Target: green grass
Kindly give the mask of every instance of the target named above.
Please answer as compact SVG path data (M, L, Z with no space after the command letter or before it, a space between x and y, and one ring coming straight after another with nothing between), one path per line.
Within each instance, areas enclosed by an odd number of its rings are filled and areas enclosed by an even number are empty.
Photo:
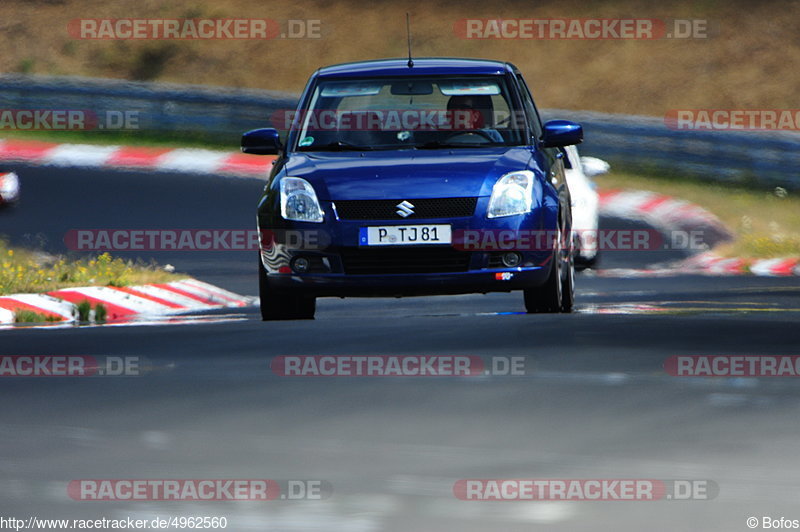
M99 323L106 322L107 312L106 306L101 303L96 304L94 309L95 311L95 321Z
M98 323L102 323L105 322L107 314L107 309L102 303L98 303L93 307L91 303L87 300L81 300L76 306L78 313L78 319L82 322L94 321ZM95 315L91 315L93 311Z
M720 246L714 250L723 256L750 258L771 258L800 256L800 192L787 192L782 189L734 185L678 176L660 176L640 173L616 171L596 179L600 189L627 189L646 190L673 196L698 204L717 216L735 235L734 241Z
M14 249L8 246L7 242L0 240L0 295L15 293L40 293L73 286L125 286L152 283L164 283L187 277L167 272L154 263L148 264L114 258L107 252L95 257L70 260L64 257L52 256L23 249ZM96 315L105 315L105 309L94 308Z
M38 313L27 310L20 310L15 312L14 319L15 317L15 323L19 323L23 324L28 323L36 323L55 322L62 321L60 317Z

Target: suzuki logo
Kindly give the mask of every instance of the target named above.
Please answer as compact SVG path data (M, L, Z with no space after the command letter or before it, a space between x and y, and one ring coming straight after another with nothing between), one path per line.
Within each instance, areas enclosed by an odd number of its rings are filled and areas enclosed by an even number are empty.
M396 205L397 209L396 214L404 218L414 214L414 205L408 201L404 201Z

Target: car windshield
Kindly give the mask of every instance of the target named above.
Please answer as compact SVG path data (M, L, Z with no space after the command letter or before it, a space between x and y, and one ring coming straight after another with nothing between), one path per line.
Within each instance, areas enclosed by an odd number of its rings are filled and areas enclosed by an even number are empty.
M295 148L300 151L340 151L351 150L467 148L518 145L523 144L525 125L514 107L504 78L500 76L471 76L467 77L418 77L320 81L312 94L308 108L294 116L295 127L299 129Z

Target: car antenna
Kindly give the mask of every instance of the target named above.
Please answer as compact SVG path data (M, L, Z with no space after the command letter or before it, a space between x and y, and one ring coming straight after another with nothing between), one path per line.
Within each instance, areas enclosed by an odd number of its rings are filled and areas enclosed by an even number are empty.
M407 29L408 51L408 68L412 68L414 64L412 57L411 48L411 44L410 21L410 16L408 12L406 14Z

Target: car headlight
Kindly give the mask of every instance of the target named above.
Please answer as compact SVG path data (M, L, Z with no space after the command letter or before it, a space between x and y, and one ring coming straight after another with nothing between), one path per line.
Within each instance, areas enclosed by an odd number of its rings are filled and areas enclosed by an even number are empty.
M288 220L319 223L323 222L324 218L324 214L321 208L315 192L310 183L304 179L293 177L284 177L281 181L280 185L281 203L281 214L284 219Z
M531 211L533 200L534 173L526 170L509 173L504 175L495 183L490 200L487 214L488 218L494 218L527 213Z

